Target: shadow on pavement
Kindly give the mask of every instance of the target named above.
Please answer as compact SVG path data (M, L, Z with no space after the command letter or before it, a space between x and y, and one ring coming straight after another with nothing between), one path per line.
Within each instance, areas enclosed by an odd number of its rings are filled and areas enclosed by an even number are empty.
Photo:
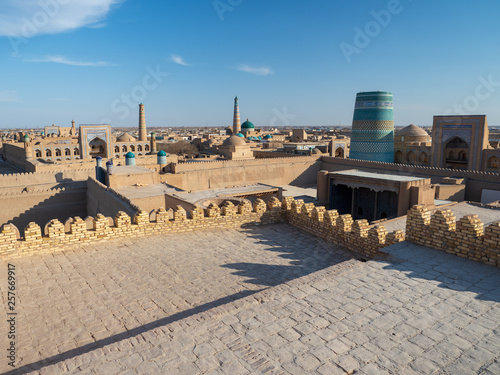
M471 292L477 294L475 298L479 300L500 302L500 270L496 267L463 258L434 249L418 245L408 242L403 242L383 249L391 255L390 262L384 269L400 271L405 274L410 278L417 278L426 280L439 282L437 286L459 292Z
M174 322L209 310L218 306L226 304L238 299L243 298L258 292L262 290L255 290L253 291L244 291L228 296L172 315L132 329L89 344L46 358L34 363L28 364L5 373L4 375L24 374L28 372L40 370L44 367L58 363L81 355L117 342L137 336L152 329L164 326Z

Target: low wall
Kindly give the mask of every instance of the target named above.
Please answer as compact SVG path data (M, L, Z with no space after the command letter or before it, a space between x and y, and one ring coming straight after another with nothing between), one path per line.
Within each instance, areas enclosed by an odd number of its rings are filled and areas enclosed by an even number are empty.
M321 206L316 206L312 203L305 204L302 200L295 200L291 197L285 197L283 200L283 207L286 211L286 215L288 223L301 229L309 233L322 238L337 245L345 247L355 252L368 259L372 259L385 256L385 254L379 250L393 244L404 241L405 235L403 231L399 230L389 234L383 225L370 226L367 220L353 220L351 214L339 215L337 210L327 210Z
M110 218L98 213L93 220L93 229L87 229L87 222L78 217L68 221L69 225L69 232L65 232L65 226L57 219L51 221L45 226L46 236L42 235L42 230L40 226L32 222L24 229L24 235L21 239L17 239L18 229L11 224L4 226L0 234L0 256L19 256L24 253L43 252L51 252L64 249L77 243L81 244L116 239L157 234L185 232L214 228L234 227L246 224L255 225L284 222L284 214L279 201L266 205L262 200L258 200L253 206L248 202L244 202L238 206L234 206L231 202L226 202L222 209L217 206L209 207L206 211L197 207L192 213L192 219L188 219L186 211L180 205L174 213L174 217L171 221L166 210L160 208L155 214L155 221L150 221L150 216L145 210L134 214L133 219L121 210L114 218L113 225L110 225Z
M491 223L488 227L484 228L483 224L477 215L466 215L457 222L455 217L450 209L437 210L432 216L430 211L421 205L417 205L408 211L406 226L406 240L421 245L434 248L440 250L462 257L500 267L500 222Z
M483 231L483 225L476 215L467 215L457 222L450 209L436 211L433 215L421 205L417 205L408 211L406 231L398 230L388 234L383 225L369 225L366 220L353 220L351 215L339 215L336 210L330 210L287 197L281 202L275 197L266 204L262 199L257 199L253 206L246 200L235 206L229 200L221 207L212 204L207 210L197 207L193 210L189 219L186 210L180 206L177 207L171 220L169 212L162 208L155 210L153 222L146 211L138 211L132 218L123 211L118 212L113 219L99 213L93 218L89 217L83 220L79 217L68 219L65 226L57 219L52 220L45 225L43 235L39 224L29 223L20 239L19 229L11 224L4 225L0 233L0 256L17 256L27 252L48 252L65 249L74 244L156 234L186 232L213 228L238 227L246 224L257 225L287 221L291 225L328 241L347 248L368 259L376 258L385 256L383 248L405 240L444 251L477 261L500 267L500 221L491 224Z
M100 213L106 216L115 216L117 212L122 211L131 216L134 216L141 209L127 198L93 178L89 177L87 180L86 205L87 209L87 215L91 216L95 216Z

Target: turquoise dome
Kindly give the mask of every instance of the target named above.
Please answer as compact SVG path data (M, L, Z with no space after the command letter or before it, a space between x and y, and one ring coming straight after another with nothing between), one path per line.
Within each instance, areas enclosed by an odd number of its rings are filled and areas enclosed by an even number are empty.
M265 139L271 139L272 137L272 135L268 134L269 135L265 135L264 138Z
M251 123L248 119L241 125L241 129L254 129L255 127L253 123Z
M166 156L166 152L162 150L160 150L157 155L160 156Z
M237 133L236 135L240 137L244 137L245 136L241 133Z
M135 156L132 152L128 152L125 156L127 158L135 158Z

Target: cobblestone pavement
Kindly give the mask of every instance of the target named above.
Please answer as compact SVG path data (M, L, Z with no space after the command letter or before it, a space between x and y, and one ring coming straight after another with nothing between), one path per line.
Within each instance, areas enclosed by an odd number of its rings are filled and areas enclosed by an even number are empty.
M285 224L247 228L145 237L80 246L68 251L25 256L11 261L16 267L18 308L17 325L18 337L17 348L21 366L105 340L118 339L131 330L169 317L173 321L243 297L249 294L310 273L351 258L352 254L309 235L292 229ZM6 315L7 261L2 261L0 276L0 289L3 303L1 308ZM8 370L4 355L0 359L0 372ZM7 332L7 320L0 319L0 332ZM1 348L6 348L7 335L0 335Z
M279 225L253 230L225 230L223 238L215 232L203 234L215 240L210 246L200 244L196 254L210 253L197 263L198 267L207 266L215 254L209 248L229 239L241 241L253 258L260 252L273 252L271 245L259 248L263 241L282 243L278 253L294 259L287 260L300 263L293 267L319 270L285 282L275 279L284 272L282 268L264 268L261 272L270 275L266 282L259 276L251 275L251 285L268 288L228 303L218 303L213 308L174 315L138 326L125 332L79 345L78 349L68 351L43 363L36 363L32 374L49 374L68 373L103 374L311 374L500 374L500 271L496 268L462 259L445 253L404 242L385 249L391 254L389 260L362 262L351 259L321 269L323 253L319 253L308 263L307 252L284 251L284 243L311 248L330 246L286 225ZM60 284L68 282L60 270L54 269L54 277ZM80 250L79 262L98 253ZM109 277L116 278L120 267L107 267ZM136 300L132 289L124 301ZM231 270L244 268L240 260ZM171 268L158 260L158 266L167 270ZM227 275L227 280L244 275ZM20 372L29 372L29 367L21 367ZM86 282L90 282L93 275L85 275ZM130 267L125 260L123 267ZM120 302L121 294L115 295Z

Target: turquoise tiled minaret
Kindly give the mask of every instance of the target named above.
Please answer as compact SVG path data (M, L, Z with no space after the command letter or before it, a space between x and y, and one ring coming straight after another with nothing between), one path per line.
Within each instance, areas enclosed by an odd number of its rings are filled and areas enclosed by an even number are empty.
M385 91L375 91L373 92L361 92L357 94L354 112L349 157L352 159L394 163L394 130L393 107L393 93Z

